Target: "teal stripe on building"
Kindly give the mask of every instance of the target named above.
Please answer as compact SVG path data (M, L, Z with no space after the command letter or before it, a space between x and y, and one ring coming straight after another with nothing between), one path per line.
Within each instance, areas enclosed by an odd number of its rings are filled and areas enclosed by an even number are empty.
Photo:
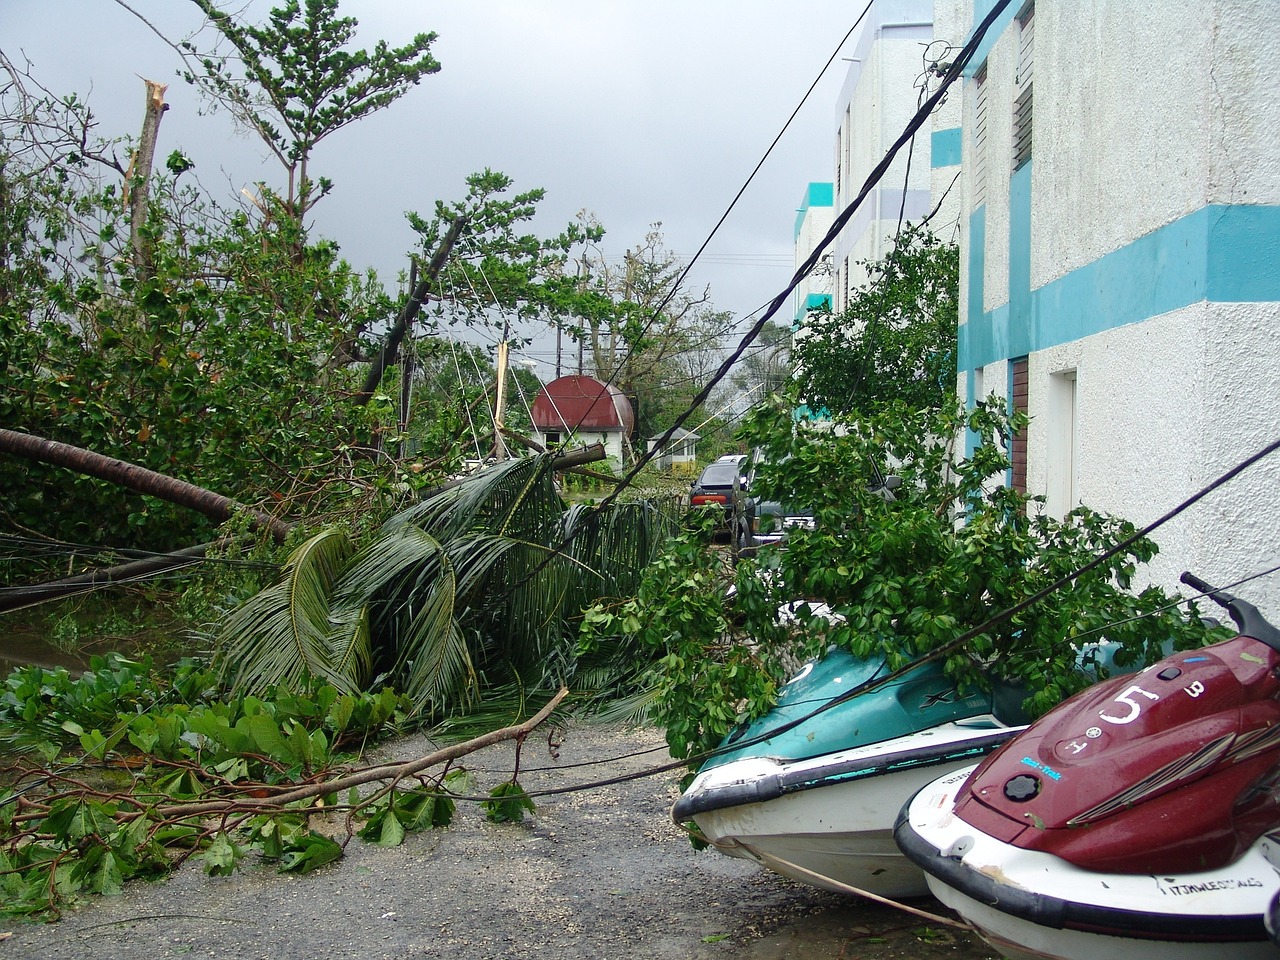
M982 255L985 239L985 207L978 208L970 216L969 298L966 322L960 325L958 367L961 372L1066 343L1104 331L1155 317L1200 302L1280 302L1280 206L1214 205L1199 209L1033 291L1029 290L1030 191L1018 180L1026 166L1011 178L1009 302L991 311L983 311ZM1025 266L1016 260L1027 250Z
M984 66L992 48L1014 19L1021 5L1010 2L1001 12L986 32L974 54L963 71L963 77L973 77L980 68ZM976 29L997 4L998 0L975 0L973 23L967 40L971 38Z
M933 131L931 138L931 167L935 169L939 168L960 165L962 157L962 134L959 127Z
M832 299L831 294L821 293L809 293L800 305L796 316L793 320L792 327L793 332L803 325L808 318L810 312L816 310L830 310Z
M799 236L806 214L811 207L834 207L834 184L830 182L810 182L806 188L801 205L797 210L793 233L793 240Z

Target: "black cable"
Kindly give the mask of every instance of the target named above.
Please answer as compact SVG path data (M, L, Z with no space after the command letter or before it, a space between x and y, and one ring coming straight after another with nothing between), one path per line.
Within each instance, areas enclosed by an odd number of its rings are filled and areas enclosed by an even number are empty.
M573 792L663 773L693 763L700 763L720 753L743 748L775 737L839 705L878 689L919 667L954 653L971 640L1024 611L1149 535L1252 466L1280 448L1280 440L1276 440L1244 460L1152 522L1074 571L1063 576L1034 594L994 615L945 644L882 676L874 677L821 704L808 713L769 730L753 738L677 761L636 773L581 785L530 792L529 796ZM1263 576L1278 568L1272 568L1254 576Z
M865 8L838 44L808 89L705 239L672 284L670 290L653 310L639 336L627 349L607 379L603 381L603 392L596 397L596 403L604 396L635 350L638 342L642 341L658 320L665 308L676 295L695 264L709 245L773 151L838 55L840 50L865 18L876 0L869 0ZM686 419L701 401L697 402L683 415ZM641 458L640 465L647 462L651 455L647 454ZM670 430L660 443L665 443L671 436ZM785 293L790 293L794 283ZM677 422L677 427L685 421ZM616 492L621 492L621 485Z

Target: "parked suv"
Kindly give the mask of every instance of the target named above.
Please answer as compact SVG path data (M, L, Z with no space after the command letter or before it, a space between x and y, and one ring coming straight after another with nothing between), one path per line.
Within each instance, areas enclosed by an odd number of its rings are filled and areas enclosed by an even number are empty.
M691 508L711 506L722 509L724 526L727 531L734 514L735 490L740 481L740 473L744 457L739 456L720 459L705 467L691 488L689 502Z

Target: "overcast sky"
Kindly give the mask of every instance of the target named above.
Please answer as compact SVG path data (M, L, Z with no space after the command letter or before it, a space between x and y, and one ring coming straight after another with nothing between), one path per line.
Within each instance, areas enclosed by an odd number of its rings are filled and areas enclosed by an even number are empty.
M460 199L467 174L489 167L513 177L516 190L547 189L534 232L552 235L584 208L607 229L606 251L615 257L642 239L650 223L660 222L669 249L688 258L701 246L797 105L805 104L696 267L694 283L710 286L714 304L743 318L770 300L791 279L794 216L809 182L831 180L837 97L848 67L845 49L824 69L864 6L856 0L535 0L343 0L339 11L358 20L357 46L371 48L379 39L400 46L420 31L440 34L433 51L443 68L385 111L335 134L318 147L311 170L335 181L334 193L318 205L313 223L357 267L373 266L391 284L414 241L403 212L431 213L436 199ZM136 134L142 119L143 77L170 83L158 157L178 147L195 161L202 183L224 201L259 179L279 186L281 173L255 140L235 131L225 114L201 117L195 91L177 78L178 55L116 0L0 0L0 44L11 60L30 59L33 75L56 93L76 92L91 103L105 135ZM183 0L128 0L129 5L174 42L189 36L203 23L197 7ZM249 20L262 23L271 4L256 1L241 8Z

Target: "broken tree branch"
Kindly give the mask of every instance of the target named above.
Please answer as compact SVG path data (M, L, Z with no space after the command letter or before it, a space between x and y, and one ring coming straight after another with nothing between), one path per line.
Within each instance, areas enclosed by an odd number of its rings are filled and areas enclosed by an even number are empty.
M130 208L130 238L135 274L141 279L149 279L153 274L152 252L153 242L144 228L149 216L149 189L160 122L169 105L165 101L167 85L143 78L146 89L146 103L142 130L125 179L125 190Z
M306 785L269 798L242 798L169 805L151 811L152 815L166 819L208 816L253 808L263 811L385 780L397 781L503 741L524 739L547 719L569 692L567 687L561 687L552 699L537 713L521 724L505 727L402 763L384 764L357 770L335 779Z
M411 291L408 300L385 337L383 343L374 357L362 389L353 399L356 405L365 405L378 387L388 366L395 363L400 345L404 338L410 325L420 311L436 279L447 261L448 257L468 222L468 217L460 215L453 222L434 253L422 277Z

